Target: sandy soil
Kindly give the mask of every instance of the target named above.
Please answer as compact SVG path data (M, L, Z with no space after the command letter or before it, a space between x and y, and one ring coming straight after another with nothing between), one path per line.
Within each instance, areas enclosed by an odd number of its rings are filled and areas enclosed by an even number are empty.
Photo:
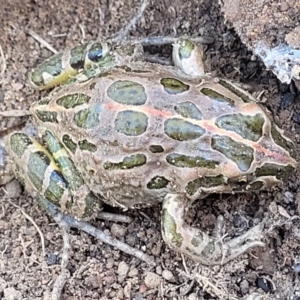
M125 212L134 219L130 225L98 221L93 222L95 226L137 248L141 249L153 257L157 265L152 267L109 246L77 230L71 230L72 253L68 268L70 274L60 299L243 299L256 292L268 299L299 299L300 295L298 276L299 266L299 205L300 197L297 193L299 182L298 169L285 185L266 192L235 195L212 196L194 205L188 218L197 226L209 231L213 229L217 214L223 213L226 221L226 229L230 236L237 234L261 220L267 218L265 233L266 247L244 255L222 267L205 267L183 258L168 248L162 240L160 229L160 206L147 209ZM28 34L31 29L59 51L84 41L111 36L126 25L139 6L139 1L94 1L66 1L0 0L0 42L6 63L4 73L0 80L0 110L27 109L32 101L38 100L44 93L36 93L29 85L27 79L29 70L53 54ZM158 35L206 35L214 37L215 41L207 50L213 75L224 77L246 84L252 88L252 93L264 90L263 101L299 148L299 91L292 85L281 84L241 42L228 23L224 26L224 20L217 1L153 0L137 25L131 32L132 36L139 37ZM60 230L50 217L25 193L9 201L0 190L1 215L0 220L0 299L46 299L60 270L62 239ZM14 118L0 118L0 131L21 121ZM33 219L45 237L46 255L42 251L40 237L32 222L24 213ZM170 47L160 49L149 47L148 51L169 57ZM274 35L282 36L288 25L283 24ZM5 67L2 61L0 71Z

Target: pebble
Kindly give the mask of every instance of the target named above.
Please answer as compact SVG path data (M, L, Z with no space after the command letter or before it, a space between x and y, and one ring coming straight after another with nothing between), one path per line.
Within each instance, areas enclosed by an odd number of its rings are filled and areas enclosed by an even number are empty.
M124 279L127 275L130 268L130 266L125 262L123 261L119 263L118 268L118 272L117 270L119 277Z
M162 278L158 275L152 272L147 272L146 276L144 281L146 286L151 289L158 287L162 280Z
M282 2L279 8L281 12L287 11L290 7L288 3L286 2Z
M170 282L174 282L176 281L171 271L167 270L164 270L162 273L162 277L165 279Z
M126 233L126 228L122 226L115 223L113 225L112 223L111 230L111 234L116 237L124 237Z
M130 277L134 277L138 275L138 269L137 268L133 268L133 269L129 271L128 276Z
M15 179L9 182L5 185L5 190L7 194L6 194L8 198L15 198L19 197L22 193L22 191L21 184Z
M240 284L240 288L243 295L245 295L249 294L249 282L246 280L242 280L242 282Z

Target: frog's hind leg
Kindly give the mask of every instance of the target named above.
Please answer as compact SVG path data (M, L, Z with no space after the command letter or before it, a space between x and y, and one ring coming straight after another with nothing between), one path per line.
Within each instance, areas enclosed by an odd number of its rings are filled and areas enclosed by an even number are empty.
M223 241L220 237L220 232L222 220L218 220L217 228L214 232L214 236L210 236L204 232L196 228L191 227L184 223L184 219L186 203L185 195L173 194L169 194L164 198L162 213L162 234L165 241L173 249L186 255L193 260L201 262L202 264L209 265L224 264L249 250L254 247L263 247L264 243L260 241L262 230L262 224L258 225L252 228L245 233L238 237L228 241Z

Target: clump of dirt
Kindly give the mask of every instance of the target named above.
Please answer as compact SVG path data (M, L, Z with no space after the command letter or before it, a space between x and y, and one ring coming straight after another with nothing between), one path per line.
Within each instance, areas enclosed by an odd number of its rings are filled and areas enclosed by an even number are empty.
M196 225L208 231L212 230L218 214L224 214L226 221L226 231L232 233L241 228L250 227L267 217L265 236L266 247L244 255L222 267L218 266L211 267L201 266L174 253L163 243L160 231L160 206L147 209L125 212L134 219L130 225L118 224L96 220L93 224L106 232L147 253L155 260L156 266L150 266L76 230L71 231L72 254L68 267L70 275L63 291L62 299L163 299L167 297L175 299L240 299L256 292L272 299L295 299L300 296L299 285L293 268L298 272L299 234L298 223L300 197L298 193L299 179L298 170L282 188L277 188L267 192L232 195L213 196L198 202L193 206L189 220L196 220ZM29 70L53 54L28 34L30 30L39 35L56 49L61 50L82 42L111 36L126 25L140 5L140 1L77 1L54 0L50 1L1 1L0 26L1 46L4 56L0 66L3 70L0 93L0 110L28 109L31 103L47 93L35 93L27 81ZM213 37L215 42L207 47L206 52L210 60L212 74L237 81L251 88L253 93L263 91L262 99L281 125L293 139L299 150L299 94L293 85L281 84L242 43L228 23L224 25L224 19L217 1L153 0L130 34L135 37L181 35L195 36L204 35ZM6 299L46 299L53 287L53 283L60 272L61 250L63 242L60 229L26 193L8 202L3 192L0 196L2 211L0 219L0 298ZM0 132L21 121L14 118L0 118ZM44 234L46 255L43 255L39 234L30 217ZM149 51L161 51L163 55L169 56L170 46L162 49L149 49ZM273 35L281 37L286 25L282 25Z

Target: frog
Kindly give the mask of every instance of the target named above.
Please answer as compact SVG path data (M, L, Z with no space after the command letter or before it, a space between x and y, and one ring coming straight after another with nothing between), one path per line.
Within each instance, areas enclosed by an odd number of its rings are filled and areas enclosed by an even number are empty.
M89 220L96 216L103 204L129 209L162 205L161 220L162 236L167 245L177 252L205 265L222 265L255 247L263 247L262 236L263 224L258 224L236 238L224 240L218 231L211 235L202 230L188 225L185 221L186 212L195 201L216 194L255 192L280 184L297 167L294 144L275 123L269 111L250 94L228 80L213 77L205 72L203 58L203 47L187 38L179 38L173 45L173 56L174 66L167 66L143 60L143 50L140 44L90 43L78 46L52 57L30 74L30 82L39 90L57 86L50 94L31 106L31 122L38 133L32 135L24 131L17 131L8 135L5 146L10 162L9 168L33 198L41 197L55 205L58 209L82 220Z

